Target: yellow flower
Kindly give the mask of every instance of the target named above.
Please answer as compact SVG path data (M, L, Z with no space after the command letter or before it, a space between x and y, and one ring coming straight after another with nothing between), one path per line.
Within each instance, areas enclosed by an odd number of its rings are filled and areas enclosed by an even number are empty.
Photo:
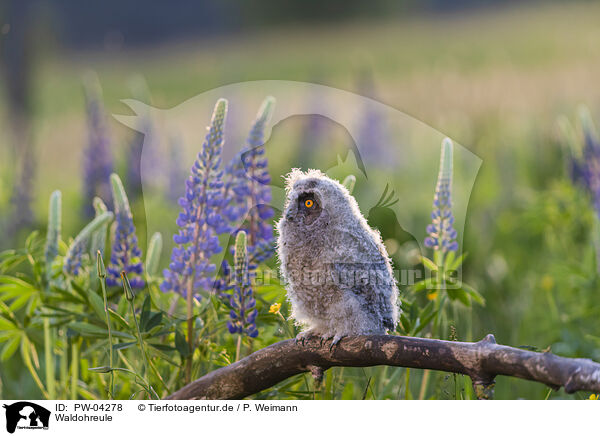
M589 398L589 400L598 400L600 397L598 394L591 394Z
M541 280L541 286L543 290L550 291L554 286L554 279L549 275L544 275Z
M431 301L436 299L437 295L437 291L432 292L427 294L427 299Z
M279 303L277 303L270 306L269 313L271 313L275 314L279 313L281 306L281 304Z

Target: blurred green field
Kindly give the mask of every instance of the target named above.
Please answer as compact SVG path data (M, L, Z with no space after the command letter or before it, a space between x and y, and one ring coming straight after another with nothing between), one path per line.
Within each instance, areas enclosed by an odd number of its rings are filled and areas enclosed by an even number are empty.
M463 269L464 278L486 298L486 306L453 312L458 340L478 340L493 332L498 343L547 349L564 356L600 359L600 289L593 245L593 211L589 199L569 182L556 121L563 114L574 120L578 105L586 104L600 124L600 25L600 3L590 2L539 4L440 16L413 16L400 21L354 22L345 24L278 28L245 36L182 42L128 52L68 52L49 46L37 60L34 77L34 139L40 169L37 176L34 208L40 229L44 229L48 195L55 189L63 190L64 235L74 235L80 227L81 153L87 140L81 76L90 69L98 73L108 112L127 115L129 111L119 100L132 97L131 78L141 74L146 79L155 107L170 108L197 94L230 83L269 79L307 81L356 92L358 75L365 70L372 72L377 100L413 116L470 149L483 160L469 203L463 241L468 256ZM547 386L500 376L495 387L497 399L544 399L548 393ZM123 163L125 146L133 133L111 118L110 127L115 151ZM453 398L452 378L440 373L437 378L435 398ZM11 168L5 154L0 204L8 205ZM422 371L410 370L410 392L417 398ZM385 375L378 369L364 369L381 390ZM549 398L585 398L585 394L567 395L560 391ZM6 125L0 125L0 140L9 141ZM340 369L334 369L332 377L340 376ZM286 169L273 168L275 175ZM396 258L408 255L400 250Z

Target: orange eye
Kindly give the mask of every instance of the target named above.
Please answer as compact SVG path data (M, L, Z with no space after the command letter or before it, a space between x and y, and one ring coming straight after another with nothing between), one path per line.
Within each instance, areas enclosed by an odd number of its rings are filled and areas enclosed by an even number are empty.
M307 208L311 208L312 207L314 203L313 204L313 200L308 199L306 200L305 201L305 205Z

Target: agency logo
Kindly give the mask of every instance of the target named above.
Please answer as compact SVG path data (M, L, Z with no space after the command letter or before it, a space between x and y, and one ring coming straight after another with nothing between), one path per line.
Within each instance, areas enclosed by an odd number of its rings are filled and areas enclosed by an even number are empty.
M4 405L6 417L6 429L10 434L14 433L16 429L48 429L51 412L43 407L31 402L22 401L8 405Z

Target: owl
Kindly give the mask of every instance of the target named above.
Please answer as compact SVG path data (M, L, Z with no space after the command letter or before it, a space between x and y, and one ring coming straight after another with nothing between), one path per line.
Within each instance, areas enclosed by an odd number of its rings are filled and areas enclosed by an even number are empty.
M282 275L287 283L287 293L292 309L292 316L296 323L305 328L296 339L303 341L309 337L316 336L326 339L332 339L332 348L345 336L367 334L386 334L387 330L395 330L398 318L398 290L390 259L382 242L379 232L370 227L360 211L357 202L343 185L317 170L302 171L295 168L286 178L286 201L281 219L277 224L278 236L277 248Z

